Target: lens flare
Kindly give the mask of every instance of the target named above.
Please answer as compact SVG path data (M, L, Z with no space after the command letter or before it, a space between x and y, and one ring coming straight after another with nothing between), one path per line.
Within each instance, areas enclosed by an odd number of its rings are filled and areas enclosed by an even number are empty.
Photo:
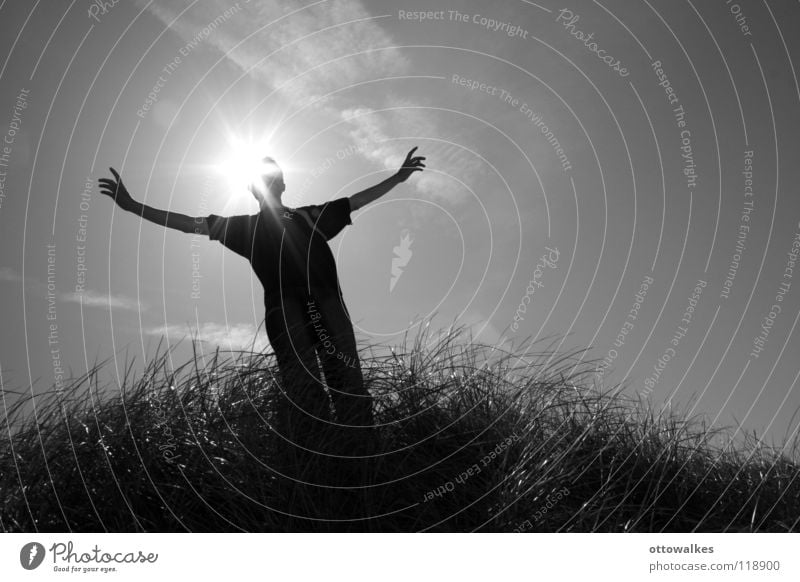
M257 144L236 140L232 144L227 158L217 165L217 170L228 180L232 195L244 195L248 193L251 186L261 184L264 175L278 172L276 166L264 160L270 153L267 144Z

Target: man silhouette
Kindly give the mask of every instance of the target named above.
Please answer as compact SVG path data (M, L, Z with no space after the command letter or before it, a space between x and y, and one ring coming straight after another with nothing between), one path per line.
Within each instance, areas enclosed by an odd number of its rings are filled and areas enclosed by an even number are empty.
M414 156L415 146L408 153L400 169L384 181L363 191L322 204L291 208L283 206L281 198L286 186L282 171L274 159L265 156L260 179L249 186L259 205L259 212L252 215L192 217L148 206L133 199L114 168L109 168L115 178L99 179L100 192L113 198L119 207L153 223L187 233L204 234L249 260L264 289L266 332L277 359L285 398L278 415L278 433L303 448L318 446L319 427L331 422L328 398L320 376L319 360L336 414L336 424L341 425L346 449L357 454L368 451L373 420L371 398L364 387L353 328L343 299L333 256L327 243L351 222L350 213L381 197L416 171L422 171L424 157Z

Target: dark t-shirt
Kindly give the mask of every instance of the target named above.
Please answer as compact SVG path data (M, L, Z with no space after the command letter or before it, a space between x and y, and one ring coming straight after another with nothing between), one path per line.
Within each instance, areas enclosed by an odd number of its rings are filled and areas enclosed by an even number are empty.
M347 225L351 224L349 199L344 197L319 205L306 206L295 209L283 208L263 211L257 214L223 217L213 214L206 217L210 240L218 240L228 248L249 260L265 291L265 304L270 305L281 292L290 294L300 292L340 292L335 262L327 241L334 237Z

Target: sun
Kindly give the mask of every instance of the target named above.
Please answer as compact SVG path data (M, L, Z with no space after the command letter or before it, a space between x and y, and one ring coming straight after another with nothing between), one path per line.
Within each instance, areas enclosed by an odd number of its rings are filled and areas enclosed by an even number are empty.
M227 182L231 196L242 196L249 195L249 189L251 185L260 181L262 176L270 168L262 160L267 156L273 155L268 143L247 141L237 138L232 138L226 155L222 161L216 165L216 169L224 178Z

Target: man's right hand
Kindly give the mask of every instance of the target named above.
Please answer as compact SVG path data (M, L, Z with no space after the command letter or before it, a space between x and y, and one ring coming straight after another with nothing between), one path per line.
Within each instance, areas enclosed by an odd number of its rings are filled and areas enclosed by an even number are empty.
M143 219L158 225L177 230L186 233L201 234L208 235L208 226L204 217L196 218L151 207L145 204L135 201L130 195L114 168L109 168L115 179L103 178L98 180L101 193L111 198L124 210L135 213Z
M103 178L98 180L101 193L110 197L123 209L129 209L134 202L133 199L122 182L120 177L114 168L109 168L115 179Z

